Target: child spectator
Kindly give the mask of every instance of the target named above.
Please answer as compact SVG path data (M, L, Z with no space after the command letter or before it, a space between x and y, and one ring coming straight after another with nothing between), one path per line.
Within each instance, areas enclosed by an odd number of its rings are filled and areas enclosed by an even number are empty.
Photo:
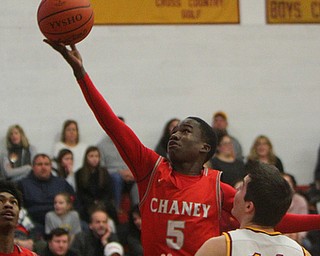
M47 213L45 217L45 233L46 235L50 234L53 229L58 228L62 228L68 231L72 240L75 234L81 232L81 225L79 216L78 211L72 210L73 207L71 195L67 193L63 192L57 194L54 199L54 210Z

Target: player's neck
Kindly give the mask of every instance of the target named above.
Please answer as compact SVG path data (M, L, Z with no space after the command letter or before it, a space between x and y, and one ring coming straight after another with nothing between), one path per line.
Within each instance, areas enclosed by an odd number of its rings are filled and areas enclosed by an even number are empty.
M6 233L8 232L0 232L0 253L3 253L8 254L13 252L14 248L14 233L12 232Z
M248 223L241 223L240 225L240 229L249 228L260 230L270 233L271 232L275 232L274 227L267 226L263 226L255 224L251 222L246 222Z
M176 164L172 164L174 170L182 174L187 175L193 176L200 175L202 171L203 167L202 163L201 165L197 163L184 163L180 164L174 163Z

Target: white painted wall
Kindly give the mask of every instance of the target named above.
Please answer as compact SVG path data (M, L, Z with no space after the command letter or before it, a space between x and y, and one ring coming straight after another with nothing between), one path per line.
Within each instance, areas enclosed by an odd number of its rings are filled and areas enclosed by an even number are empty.
M239 138L246 155L256 135L265 134L271 138L277 155L281 158L287 171L294 174L301 185L312 181L318 147L320 142L320 86L319 58L320 25L265 25L265 0L241 0L241 25L113 26L95 26L89 36L78 46L83 56L86 68L94 82L113 107L117 114L124 116L129 124L147 146L154 147L160 136L165 122L172 117L184 118L190 115L198 115L210 123L212 113L218 110L223 110L229 114L230 133ZM0 138L5 136L8 126L18 123L23 126L32 144L36 146L39 152L51 154L64 120L70 118L76 119L79 123L82 140L89 144L95 144L104 134L85 102L70 69L60 56L42 42L42 36L37 26L36 15L39 0L2 0L0 10L0 49L1 53L0 70Z

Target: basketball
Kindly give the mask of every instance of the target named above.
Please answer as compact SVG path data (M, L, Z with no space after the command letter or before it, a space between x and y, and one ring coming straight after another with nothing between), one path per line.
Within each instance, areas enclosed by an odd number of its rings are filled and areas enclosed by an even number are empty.
M92 28L94 22L94 18L93 9L90 4L90 0L42 0L38 8L37 15L37 20L40 30L45 37L50 40L55 42L59 42L63 43L67 45L74 44L79 42L86 38Z

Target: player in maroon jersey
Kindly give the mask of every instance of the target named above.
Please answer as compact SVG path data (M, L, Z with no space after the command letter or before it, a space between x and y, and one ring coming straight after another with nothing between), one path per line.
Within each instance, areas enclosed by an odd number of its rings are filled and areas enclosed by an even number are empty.
M169 160L164 159L152 150L143 145L132 130L117 117L103 97L97 90L84 69L81 57L75 46L71 44L71 49L67 49L63 44L58 44L45 40L49 44L62 55L71 66L86 100L101 126L113 141L122 157L135 177L139 188L140 206L142 221L141 233L142 237L142 243L145 255L159 255L163 256L184 255L193 255L208 238L220 235L220 228L219 224L221 212L230 213L232 208L235 191L231 186L220 182L220 172L203 167L205 162L212 156L216 148L216 139L211 127L201 119L194 117L185 118L173 131L168 144ZM287 233L320 228L320 216L286 215L279 230Z
M0 181L0 256L14 256L18 255L27 256L35 256L36 254L32 252L25 248L19 246L14 243L14 232L18 223L19 213L21 206L22 200L22 196L20 192L12 182L6 181Z

